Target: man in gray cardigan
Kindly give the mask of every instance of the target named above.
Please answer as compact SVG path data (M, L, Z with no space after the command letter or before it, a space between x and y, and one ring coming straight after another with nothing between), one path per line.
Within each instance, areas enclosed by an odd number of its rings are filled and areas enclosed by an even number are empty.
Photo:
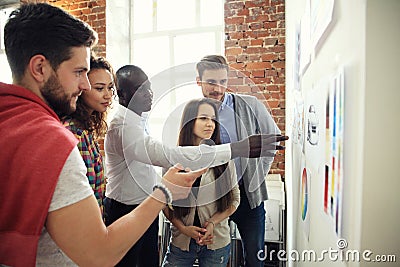
M219 55L209 55L204 57L196 66L198 72L197 83L202 89L204 97L212 98L220 102L219 115L222 143L234 142L253 134L280 134L280 131L270 114L264 105L253 96L235 94L226 92L228 81L228 77L229 67L224 57ZM259 251L264 249L265 214L264 205L264 201L268 199L265 177L268 173L271 165L274 159L274 155L268 157L254 158L250 159L246 158L236 158L235 162L241 196L241 201L238 208L231 218L237 225L242 241L245 262L245 266L263 266L263 262L257 256Z

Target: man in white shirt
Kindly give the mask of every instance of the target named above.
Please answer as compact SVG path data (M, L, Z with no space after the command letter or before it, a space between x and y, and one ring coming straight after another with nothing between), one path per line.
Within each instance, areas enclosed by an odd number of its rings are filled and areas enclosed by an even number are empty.
M157 180L157 173L152 165L133 160L129 162L129 166L115 161L117 157L111 155L106 157L109 169L108 181L106 189L105 212L105 224L109 225L134 209L151 193ZM132 110L137 116L141 117L141 123L137 125L145 136L149 134L145 126L145 119L141 113L151 111L153 93L149 84L147 75L138 67L134 65L127 65L120 68L116 73L116 77L120 96L127 87L132 94L131 104ZM158 244L158 232L159 226L157 217L152 223L148 229L117 265L118 266L136 266L159 267ZM110 126L110 131L109 136L113 137L113 128L124 120L124 109L120 106L117 113ZM107 138L107 156L110 152L110 145L115 140ZM127 172L123 170L127 167Z

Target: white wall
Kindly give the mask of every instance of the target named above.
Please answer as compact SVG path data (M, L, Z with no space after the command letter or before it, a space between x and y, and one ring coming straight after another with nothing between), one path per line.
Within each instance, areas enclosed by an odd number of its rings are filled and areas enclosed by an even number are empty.
M349 249L363 250L368 249L377 254L396 254L400 262L400 232L396 226L400 222L399 194L396 194L400 184L400 176L396 170L397 152L400 148L395 136L399 131L399 122L396 104L400 98L395 85L399 83L395 77L400 74L399 69L400 0L335 0L333 20L301 81L303 97L314 86L334 73L340 65L345 68L344 178L343 201L343 228L341 237L347 240ZM305 236L299 217L299 177L293 174L293 169L299 168L299 163L291 158L292 153L299 153L291 143L287 141L286 160L286 180L288 204L288 230L287 251L294 249L298 250L313 249L318 253L325 249L337 249L336 243L339 237L333 229L331 223L321 208L323 196L323 177L311 176L310 215L310 228L309 241ZM294 43L295 27L302 17L306 4L306 0L286 0L286 84L287 92L286 115L286 134L292 135L293 112L296 96L293 89ZM323 262L305 262L289 263L288 266L365 266L366 263L332 261L328 259ZM396 264L385 263L381 266L395 266ZM370 265L378 266L377 262Z
M371 250L378 254L397 253L398 257L397 264L382 264L382 266L399 266L400 258L400 236L399 223L400 219L399 194L400 183L399 158L400 145L397 139L400 131L399 106L400 92L399 88L400 58L399 44L400 40L400 1L390 0L381 1L375 0L369 0L367 6L366 37L366 60L365 111L364 166L362 209L361 248ZM378 266L372 263L364 266Z

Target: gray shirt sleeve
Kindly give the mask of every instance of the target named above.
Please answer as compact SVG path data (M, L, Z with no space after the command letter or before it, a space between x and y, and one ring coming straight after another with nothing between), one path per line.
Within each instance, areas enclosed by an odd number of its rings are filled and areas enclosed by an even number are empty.
M80 201L80 200L84 199L93 194L93 191L90 186L86 175L87 171L86 167L81 156L77 147L75 147L71 152L65 163L63 168L60 174L58 182L49 208L49 212L62 208Z
M59 179L50 205L49 212L57 210L80 201L93 194L93 191L88 182L86 175L87 170L82 158L77 147L75 147L71 152L65 163L63 168L59 176ZM36 267L47 266L76 266L76 264L64 254L62 250L57 246L47 231L45 227L43 228L39 239L37 252L36 263Z

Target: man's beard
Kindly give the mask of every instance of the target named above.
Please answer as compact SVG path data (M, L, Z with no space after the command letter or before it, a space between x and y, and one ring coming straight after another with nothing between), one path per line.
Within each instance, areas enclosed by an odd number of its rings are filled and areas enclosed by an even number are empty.
M71 101L72 97L67 95L59 81L58 77L55 75L51 75L49 79L45 83L43 87L41 88L41 92L43 96L49 105L55 112L59 117L65 116L70 114L75 111L77 105L72 105Z

